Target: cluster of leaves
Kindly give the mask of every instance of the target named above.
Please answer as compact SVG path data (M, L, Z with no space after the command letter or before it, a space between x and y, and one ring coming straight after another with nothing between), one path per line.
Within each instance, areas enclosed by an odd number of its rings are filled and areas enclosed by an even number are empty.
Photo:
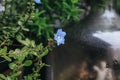
M0 74L0 79L5 80L18 80L18 76L22 73L22 68L28 66L32 65L34 66L31 70L34 72L26 76L24 76L24 79L27 80L37 80L37 79L40 75L39 73L40 69L44 66L46 66L46 64L42 62L42 56L43 58L46 54L47 56L48 50L47 46L45 49L42 45L43 44L36 45L34 41L27 39L25 40L20 40L20 42L24 44L25 45L27 45L21 48L22 49L9 50L9 53L7 47L5 46L4 48L0 49L0 56L4 58L5 60L9 62L9 67L11 70L7 76L6 76L2 74ZM33 58L34 57L36 58Z
M24 80L37 80L40 75L40 71L42 67L47 66L42 60L43 57L48 54L48 53L54 46L55 45L53 40L50 38L53 38L54 32L54 27L59 23L63 25L60 26L62 27L66 25L71 21L77 21L79 20L80 12L83 10L79 7L80 5L80 1L78 0L63 0L59 1L51 0L41 0L41 3L39 4L35 3L35 1L33 0L3 0L1 4L5 7L5 10L0 12L0 58L4 58L6 63L7 61L8 63L8 67L9 73L6 74L0 73L0 79L5 80L18 80L20 75L22 74L22 69L27 66L28 67L32 65L31 71L33 72L26 75L23 75L22 78ZM58 23L54 21L58 20ZM4 61L3 63L1 62L0 64L4 64Z
M46 13L50 13L48 14L52 15L51 18L52 20L57 19L59 19L63 26L70 21L78 21L79 19L80 13L84 10L80 8L80 2L82 1L78 0L63 0L57 1L53 0L49 1L51 0L43 0L43 5L42 3L43 9L44 7L46 9Z

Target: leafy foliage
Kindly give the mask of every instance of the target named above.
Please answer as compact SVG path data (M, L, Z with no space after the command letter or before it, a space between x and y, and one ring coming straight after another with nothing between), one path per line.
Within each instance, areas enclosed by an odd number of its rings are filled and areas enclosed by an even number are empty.
M79 19L79 13L81 12L81 8L80 10L79 5L78 0L70 0L72 1L64 0L59 1L49 0L41 0L41 3L39 4L35 3L34 0L5 0L1 1L1 6L5 7L5 10L0 12L0 36L0 57L5 59L6 62L8 62L9 70L10 70L8 74L5 75L1 73L0 75L0 79L5 80L18 80L20 75L22 74L22 69L25 67L33 66L31 69L32 73L27 74L22 76L22 79L29 80L36 80L41 77L40 72L40 71L42 67L47 66L42 60L43 57L47 55L50 50L54 47L54 43L56 43L50 38L53 38L54 32L54 26L56 25L55 20L58 19L62 27L64 26L72 20L73 21L78 21Z
M43 63L42 62L42 56L43 58L46 54L47 56L48 50L47 46L45 49L42 45L42 44L37 45L33 42L35 41L31 41L28 39L24 40L27 42L24 44L24 42L22 43L27 46L22 47L24 48L19 49L11 50L8 52L6 51L8 51L7 47L5 47L2 49L0 49L0 56L4 58L9 62L11 63L9 63L9 67L12 71L8 74L10 75L6 77L4 77L4 80L8 80L7 79L9 76L10 80L15 80L17 79L17 75L18 76L22 73L21 70L22 67L28 66L32 65L32 62L34 66L33 69L33 73L31 74L31 78L33 79L38 77L39 75L39 70L45 65L47 64ZM35 56L37 58L33 59L35 58L32 59L30 58ZM37 74L37 76L35 75L33 74ZM30 56L32 57L27 57Z

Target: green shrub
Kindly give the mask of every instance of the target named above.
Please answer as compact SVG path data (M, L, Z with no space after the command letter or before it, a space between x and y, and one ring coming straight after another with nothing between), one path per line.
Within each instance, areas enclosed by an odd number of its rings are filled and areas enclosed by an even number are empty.
M79 7L79 3L78 0L71 1L67 0L56 1L52 0L42 0L40 4L35 3L35 1L33 0L3 0L0 6L4 7L3 8L0 12L0 57L5 59L8 63L10 71L7 75L5 75L1 73L0 75L0 79L7 80L16 80L20 79L17 77L20 76L22 73L22 68L28 66L28 67L32 65L33 66L31 69L32 73L25 75L23 75L22 79L29 80L36 80L41 77L40 72L41 68L48 65L43 62L42 59L43 57L47 55L50 50L54 47L55 43L52 39L54 35L54 26L56 25L55 20L58 19L62 27L64 26L72 20L77 21L79 20L79 17L81 10Z

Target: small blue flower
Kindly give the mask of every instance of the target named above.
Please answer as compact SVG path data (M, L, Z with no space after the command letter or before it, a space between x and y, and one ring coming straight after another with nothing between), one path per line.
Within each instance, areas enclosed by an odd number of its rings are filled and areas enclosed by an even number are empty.
M0 12L5 11L5 7L0 5Z
M66 32L63 32L62 29L58 29L56 35L55 33L54 40L58 41L57 42L58 47L59 45L64 44L65 40L64 37L66 36Z
M41 0L33 0L38 4L42 3L41 2Z

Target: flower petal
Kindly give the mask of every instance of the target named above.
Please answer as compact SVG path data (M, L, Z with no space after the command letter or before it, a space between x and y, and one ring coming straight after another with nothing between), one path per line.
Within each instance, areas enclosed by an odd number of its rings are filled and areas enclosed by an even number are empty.
M67 34L63 31L61 30L63 29L58 29L56 35L55 33L54 40L58 41L57 42L58 47L60 44L64 44L65 40L64 38L66 35Z
M41 2L41 0L33 0L38 4L42 3Z

